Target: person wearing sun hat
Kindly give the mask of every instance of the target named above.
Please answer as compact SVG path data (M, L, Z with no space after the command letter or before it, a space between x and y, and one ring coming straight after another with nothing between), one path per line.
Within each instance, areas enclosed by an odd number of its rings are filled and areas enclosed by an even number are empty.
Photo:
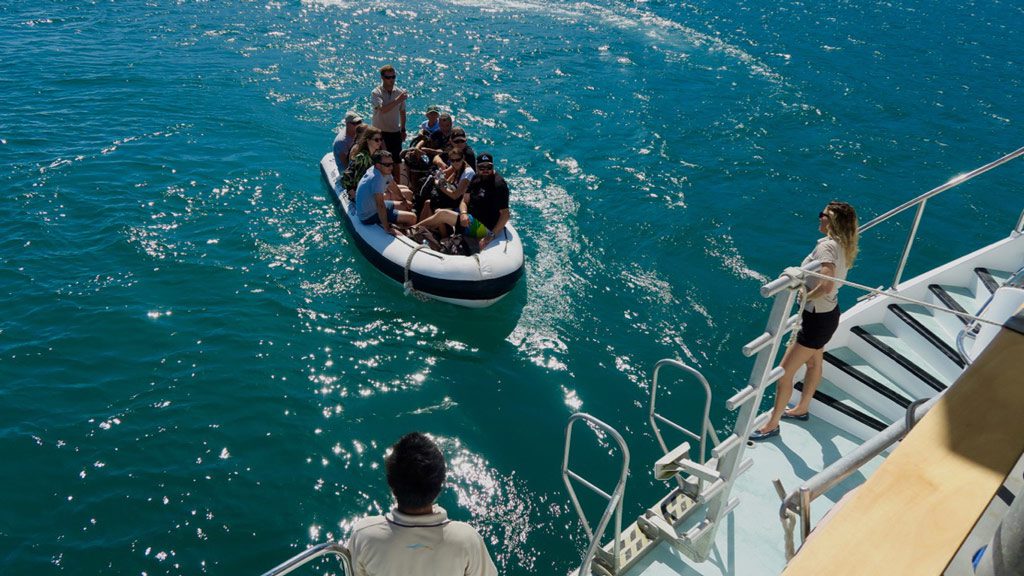
M345 124L344 129L339 132L333 143L333 152L338 167L339 173L344 171L348 164L349 153L356 139L358 127L363 123L362 117L353 111L349 111L346 115L344 119Z

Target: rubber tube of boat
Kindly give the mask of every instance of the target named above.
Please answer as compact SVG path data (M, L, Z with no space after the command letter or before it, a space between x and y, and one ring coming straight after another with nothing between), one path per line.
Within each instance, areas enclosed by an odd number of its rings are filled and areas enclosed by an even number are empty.
M1018 494L1010 506L996 530L995 534L984 551L975 571L978 576L1010 576L1024 574L1024 494Z

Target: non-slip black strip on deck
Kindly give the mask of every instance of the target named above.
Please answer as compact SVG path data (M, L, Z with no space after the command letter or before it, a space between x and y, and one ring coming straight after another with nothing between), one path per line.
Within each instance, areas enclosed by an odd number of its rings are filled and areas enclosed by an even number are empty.
M917 377L930 387L937 391L942 391L948 387L919 366L905 357L859 326L853 326L851 331L870 345L885 355Z
M891 311L902 321L908 325L957 365L961 368L966 368L966 364L961 356L951 347L929 329L922 324L898 304L890 304L887 308Z
M968 312L959 304L953 298L942 286L935 284L931 284L928 288L948 309L966 314ZM967 318L958 315L957 317L965 326L971 322Z
M838 369L879 394L905 409L910 405L911 401L891 389L863 372L828 352L824 352L824 359Z
M996 494L1007 506L1012 505L1015 499L1015 495L1004 485L1003 485L998 489Z
M999 288L999 284L993 277L988 269L983 267L978 267L974 269L975 274L979 277L983 284L990 293L994 293Z
M818 390L814 393L814 399L843 414L877 431L881 431L888 427L884 423L860 411L845 405L834 398ZM797 390L803 391L803 382L801 381L794 384Z

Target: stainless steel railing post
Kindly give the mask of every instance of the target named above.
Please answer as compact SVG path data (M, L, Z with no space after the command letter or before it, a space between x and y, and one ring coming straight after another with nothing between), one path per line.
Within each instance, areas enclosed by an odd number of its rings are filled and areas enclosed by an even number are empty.
M923 199L918 206L911 230L909 232L899 265L895 274L892 284L892 289L896 291L901 278L906 264L926 205L927 199Z
M806 541L810 533L811 529L810 509L811 503L811 492L809 487L804 486L799 489L801 528L801 537L802 541Z

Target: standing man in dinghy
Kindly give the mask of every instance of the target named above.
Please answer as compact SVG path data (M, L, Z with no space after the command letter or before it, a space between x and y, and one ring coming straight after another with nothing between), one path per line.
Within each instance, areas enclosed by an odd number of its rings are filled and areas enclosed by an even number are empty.
M386 149L391 153L393 159L397 162L407 135L406 130L406 101L408 97L408 92L396 87L396 80L397 74L393 66L387 65L380 69L381 84L374 89L371 94L371 105L373 110L372 125L381 130ZM395 174L401 173L396 167Z
M372 154L373 166L364 175L357 186L355 199L357 215L361 222L366 225L380 224L388 234L395 235L396 232L392 225L397 223L406 226L412 226L416 221L415 213L405 210L410 207L405 201L398 204L394 201L385 199L389 189L393 186L392 172L396 166L391 154L386 150L378 150Z
M419 227L436 229L442 224L455 227L456 232L479 240L481 250L502 234L510 216L509 209L509 189L503 178L495 172L492 154L484 153L477 158L477 173L469 184L468 189L460 204L458 212L446 209L440 210L419 223Z
M355 576L403 576L420 575L443 576L497 576L497 571L483 540L474 528L466 523L449 520L446 510L435 503L446 478L446 464L442 453L430 438L418 431L402 437L390 450L385 459L386 478L397 504L388 514L368 517L356 522L349 543Z

